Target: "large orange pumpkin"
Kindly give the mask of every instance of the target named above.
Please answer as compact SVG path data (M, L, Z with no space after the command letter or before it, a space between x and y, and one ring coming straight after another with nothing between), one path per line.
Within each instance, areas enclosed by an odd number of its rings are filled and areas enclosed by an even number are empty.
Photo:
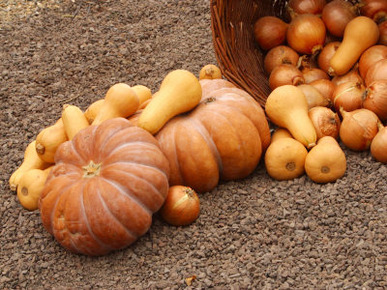
M43 190L39 204L42 222L47 231L51 233L61 245L73 252L91 255L102 255L114 250L123 248L135 241L149 229L152 221L152 214L162 206L168 193L168 184L169 166L166 158L159 148L157 140L148 132L131 124L128 120L121 118L116 118L104 122L98 126L91 126L81 131L70 141L63 143L56 152L55 159L56 164L51 171Z
M200 81L202 88L202 99L198 106L187 114L177 116L169 121L156 136L162 150L169 160L170 168L170 185L186 185L198 192L204 192L212 190L221 180L234 180L246 177L255 169L260 160L262 154L270 142L270 129L264 111L260 106L249 94L223 79L204 79Z

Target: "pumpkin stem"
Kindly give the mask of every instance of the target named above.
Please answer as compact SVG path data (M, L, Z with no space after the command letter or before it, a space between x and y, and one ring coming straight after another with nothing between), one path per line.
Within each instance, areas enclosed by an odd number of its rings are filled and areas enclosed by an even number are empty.
M102 164L100 163L96 164L91 160L89 164L81 168L84 170L84 174L83 177L86 178L91 178L99 175L100 173L101 166Z
M205 98L204 104L206 104L216 101L216 98L214 97L210 97L206 99Z

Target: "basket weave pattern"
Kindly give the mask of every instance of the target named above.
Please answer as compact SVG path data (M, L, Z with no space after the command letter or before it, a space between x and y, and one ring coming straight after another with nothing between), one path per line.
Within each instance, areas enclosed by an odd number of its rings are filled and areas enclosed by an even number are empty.
M285 20L285 10L286 0L263 1L253 0L210 0L211 12L211 26L212 30L215 55L220 69L224 77L238 87L247 91L263 108L270 90L268 82L268 77L264 71L263 62L264 53L257 45L254 38L254 23L260 17L271 15L277 16Z

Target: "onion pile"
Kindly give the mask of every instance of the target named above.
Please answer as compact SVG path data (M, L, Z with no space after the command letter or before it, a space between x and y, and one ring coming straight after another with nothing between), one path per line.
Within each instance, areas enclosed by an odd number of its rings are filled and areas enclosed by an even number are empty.
M377 138L374 144L372 156L379 161L384 162L386 152L387 92L387 0L361 0L357 1L337 0L328 1L324 0L290 0L286 7L289 21L285 22L277 19L270 19L267 24L274 31L256 42L264 53L264 69L268 76L269 85L272 90L280 86L289 85L297 86L304 92L308 105L311 119L319 139L328 135L341 140L345 146L353 150L368 150L373 139L379 131L383 131L382 137ZM349 22L352 26L353 20L359 16L371 18L377 25L376 34L379 30L379 36L377 41L366 45L356 56L357 61L340 74L333 75L330 70L332 57L336 54L336 59L343 54L336 53L345 38L343 34ZM265 30L264 17L258 19L261 30ZM276 40L278 45L272 46Z

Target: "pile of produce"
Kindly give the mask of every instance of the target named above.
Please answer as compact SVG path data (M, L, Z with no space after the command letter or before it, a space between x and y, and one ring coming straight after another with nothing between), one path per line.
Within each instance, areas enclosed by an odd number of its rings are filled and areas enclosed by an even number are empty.
M269 175L275 180L289 180L305 174L313 181L319 183L333 182L344 175L347 167L345 154L339 142L353 151L369 150L376 161L387 163L387 98L386 6L384 1L367 1L354 5L346 1L317 1L295 0L288 3L290 24L273 16L258 18L254 25L257 44L266 52L264 62L271 90L264 109L246 92L223 78L218 67L211 64L204 66L197 76L186 70L179 69L167 73L156 93L142 85L130 86L122 82L112 85L103 99L97 100L84 110L71 104L65 105L56 123L42 130L26 148L23 162L9 179L10 189L15 191L22 206L28 210L39 210L43 226L64 247L72 252L95 256L127 247L149 230L153 214L158 213L168 223L175 226L185 226L194 222L200 215L200 194L211 191L222 181L243 179L252 173L262 159Z
M265 155L265 163L269 176L279 180L285 180L295 178L305 173L314 181L322 183L334 181L344 175L346 168L346 157L338 143L339 139L347 148L357 151L370 150L373 157L383 163L387 163L387 52L386 25L387 1L360 1L353 3L343 0L324 1L296 0L288 3L286 7L290 21L286 22L276 16L265 16L257 19L254 25L254 38L257 44L264 52L264 68L272 91L266 101L265 110L269 120L279 128L274 134L273 139Z

